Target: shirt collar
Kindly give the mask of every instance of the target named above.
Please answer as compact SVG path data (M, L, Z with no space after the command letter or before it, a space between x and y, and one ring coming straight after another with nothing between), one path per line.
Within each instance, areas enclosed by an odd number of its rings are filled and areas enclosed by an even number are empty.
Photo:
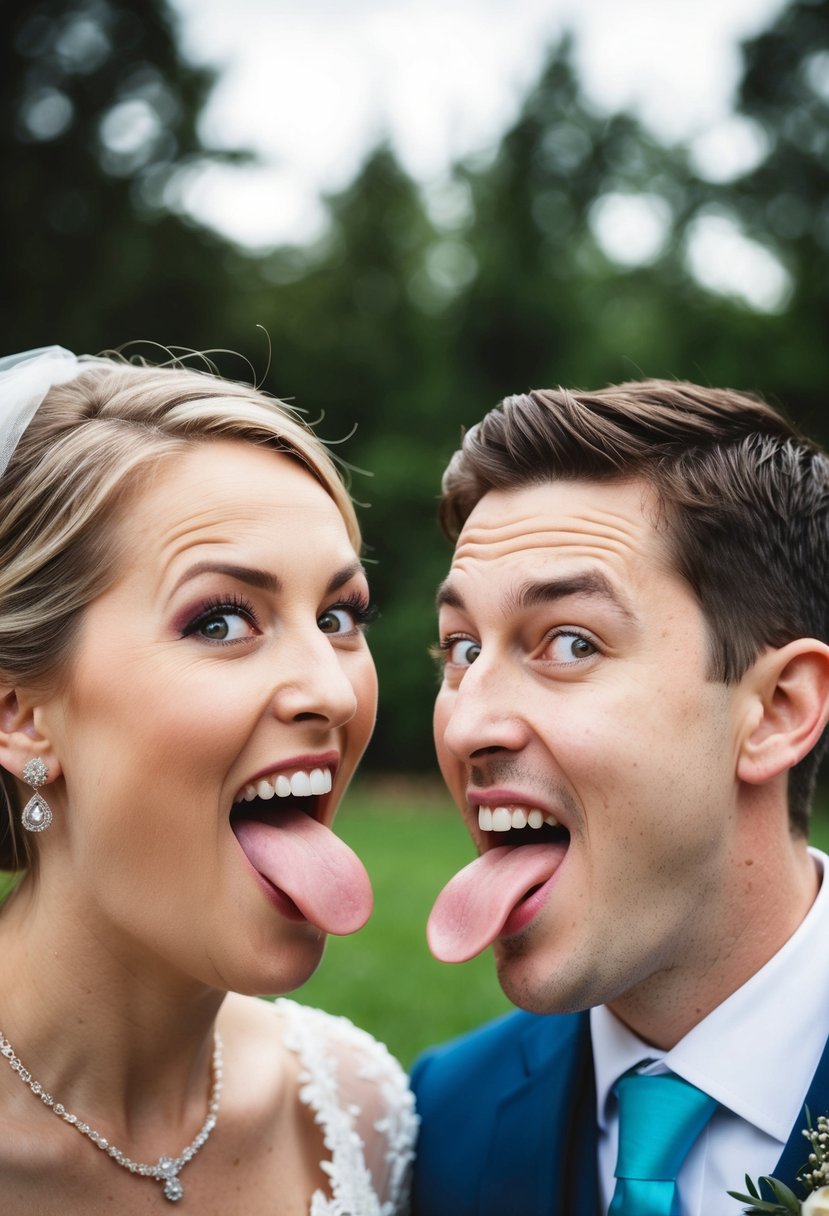
M761 970L710 1013L667 1053L652 1048L631 1032L604 1006L590 1010L599 1127L607 1129L610 1092L618 1077L648 1059L648 1072L669 1070L700 1088L746 1121L785 1144L826 1043L826 1011L829 1006L829 882L822 882L816 900L795 933ZM828 857L817 850L809 849L821 875L827 874Z

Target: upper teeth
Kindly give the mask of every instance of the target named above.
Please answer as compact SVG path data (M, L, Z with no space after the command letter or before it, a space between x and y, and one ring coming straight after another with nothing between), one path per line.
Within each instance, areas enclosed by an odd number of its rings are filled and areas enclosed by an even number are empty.
M559 821L551 814L545 814L537 808L530 809L519 806L492 806L478 806L478 825L481 831L505 832L514 829L521 829L528 826L534 829L540 828L545 823L555 827Z
M326 794L332 790L332 778L330 768L316 768L309 771L298 770L290 774L281 773L262 778L245 786L237 801L251 801L256 798L264 799L308 796Z

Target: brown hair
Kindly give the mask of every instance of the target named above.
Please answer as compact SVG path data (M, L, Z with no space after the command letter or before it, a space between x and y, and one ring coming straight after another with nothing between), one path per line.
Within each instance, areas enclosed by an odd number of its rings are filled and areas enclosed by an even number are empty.
M49 687L58 684L66 669L83 609L115 579L122 550L118 526L124 510L162 462L200 442L235 439L280 450L303 464L336 502L356 551L360 550L360 532L354 509L331 455L298 414L253 388L181 366L153 367L128 365L114 360L92 362L78 377L50 390L24 433L0 481L0 680L13 687ZM11 774L0 772L0 869L17 869L31 860L30 837L19 829L18 785Z
M693 589L708 624L711 642L710 679L737 682L764 646L778 647L800 636L829 641L829 457L761 399L731 390L708 389L685 383L653 380L612 386L596 391L539 390L506 398L468 431L444 474L439 516L444 533L454 542L476 503L490 490L516 488L558 479L620 480L641 476L655 489L675 567ZM819 760L825 739L789 773L789 811L792 830L805 835Z

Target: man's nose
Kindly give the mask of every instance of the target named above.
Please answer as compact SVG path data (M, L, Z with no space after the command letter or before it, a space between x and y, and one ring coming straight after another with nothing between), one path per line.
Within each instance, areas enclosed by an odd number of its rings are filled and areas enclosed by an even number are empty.
M442 730L442 742L458 760L467 761L485 753L520 750L526 743L527 729L522 707L522 691L517 675L508 661L498 657L487 658L483 651L465 673L457 688L448 693L443 689L439 695L435 718L436 732Z

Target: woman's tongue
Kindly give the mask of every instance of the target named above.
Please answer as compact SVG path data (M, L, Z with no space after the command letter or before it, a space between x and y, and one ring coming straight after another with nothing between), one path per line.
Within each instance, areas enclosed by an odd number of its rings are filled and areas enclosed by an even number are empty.
M300 810L286 806L266 821L241 817L232 819L232 827L242 849L253 867L271 883L290 897L308 921L325 932L339 935L350 934L363 926L371 914L373 899L369 878L361 862L349 847L328 828Z
M467 961L481 952L499 936L511 911L530 889L545 882L554 874L564 857L567 846L546 843L496 847L488 850L453 877L438 896L428 921L427 936L431 952L439 961L456 963Z

